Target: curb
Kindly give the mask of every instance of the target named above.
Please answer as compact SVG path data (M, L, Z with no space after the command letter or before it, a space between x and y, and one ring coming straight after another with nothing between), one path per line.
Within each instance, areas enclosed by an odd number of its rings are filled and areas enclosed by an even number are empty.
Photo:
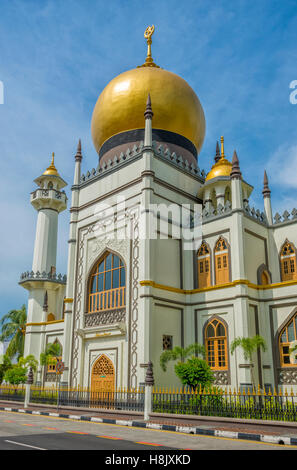
M283 445L297 445L297 437L277 436L249 433L217 430L186 426L167 425L165 424L149 423L131 420L120 420L104 418L99 418L81 415L75 415L60 413L40 411L36 411L7 407L0 407L1 411L15 412L19 413L46 416L56 417L81 421L86 421L107 424L112 424L124 426L143 428L191 434L236 439L269 443Z

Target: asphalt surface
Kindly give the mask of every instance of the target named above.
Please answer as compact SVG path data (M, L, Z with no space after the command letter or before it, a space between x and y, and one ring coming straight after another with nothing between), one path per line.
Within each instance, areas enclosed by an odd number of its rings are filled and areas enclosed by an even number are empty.
M296 450L297 446L282 446L273 444L245 441L207 436L187 435L181 433L146 429L138 429L125 426L88 422L83 422L75 420L7 412L0 412L0 450L29 450L33 451L50 450L104 450L110 452L112 457L112 451L166 451L187 452L187 450Z

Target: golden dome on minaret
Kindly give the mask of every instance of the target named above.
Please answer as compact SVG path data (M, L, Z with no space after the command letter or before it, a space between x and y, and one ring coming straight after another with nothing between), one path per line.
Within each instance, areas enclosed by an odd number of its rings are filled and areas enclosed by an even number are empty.
M205 134L205 118L202 106L196 94L186 81L177 75L161 68L154 63L151 54L151 37L154 31L154 26L146 28L145 36L148 46L148 53L145 63L141 66L123 73L111 80L101 93L95 106L93 113L91 127L93 142L98 153L103 144L117 134L144 128L144 112L148 94L150 94L154 113L153 128L163 130L183 136L193 144L198 153L202 146Z
M44 171L43 176L51 175L52 176L59 176L59 174L56 168L54 163L54 159L55 155L53 151L52 156L52 160L50 166Z
M222 176L230 176L232 169L232 163L227 160L224 153L224 139L225 138L221 137L221 155L217 162L215 163L210 171L207 175L206 177L206 181L208 181L214 178Z

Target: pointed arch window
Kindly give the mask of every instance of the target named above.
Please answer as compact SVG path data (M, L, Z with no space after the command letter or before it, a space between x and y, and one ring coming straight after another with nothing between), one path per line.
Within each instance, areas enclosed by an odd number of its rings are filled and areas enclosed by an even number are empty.
M281 275L282 281L286 281L295 280L297 279L296 262L296 252L294 247L293 244L287 241L283 246L281 250L280 260L281 268Z
M206 359L211 369L218 370L224 370L228 369L227 346L227 334L225 325L221 321L217 319L213 319L207 326L205 332Z
M58 344L60 347L60 351L61 355L58 357L53 357L49 359L49 362L47 366L47 372L50 373L56 373L56 366L57 362L62 361L62 353L63 349L61 344L59 340L56 338L53 344Z
M279 342L280 362L282 367L292 367L297 366L297 364L293 362L292 357L290 350L296 343L297 339L297 310L295 314L282 330L279 336Z
M197 261L198 263L198 284L199 288L203 288L211 286L210 262L210 249L208 245L204 242L203 241L198 251Z
M122 308L125 306L126 287L126 275L124 263L117 255L107 252L99 261L94 268L90 276L89 283L88 308L88 313L93 313L104 310L108 310Z
M229 249L226 241L222 237L216 242L215 251L215 267L216 281L216 285L224 284L229 282L230 278L229 273Z

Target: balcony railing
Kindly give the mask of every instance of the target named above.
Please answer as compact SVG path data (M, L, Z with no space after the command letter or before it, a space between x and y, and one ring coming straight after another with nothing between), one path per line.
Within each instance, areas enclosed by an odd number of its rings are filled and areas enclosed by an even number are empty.
M39 272L38 270L36 273L32 271L30 272L28 271L21 274L19 283L22 283L26 281L48 281L55 282L63 284L66 284L67 278L67 276L65 275L53 273Z
M105 311L120 308L125 307L125 300L126 286L117 288L109 290L89 294L89 313L94 313L103 310Z

